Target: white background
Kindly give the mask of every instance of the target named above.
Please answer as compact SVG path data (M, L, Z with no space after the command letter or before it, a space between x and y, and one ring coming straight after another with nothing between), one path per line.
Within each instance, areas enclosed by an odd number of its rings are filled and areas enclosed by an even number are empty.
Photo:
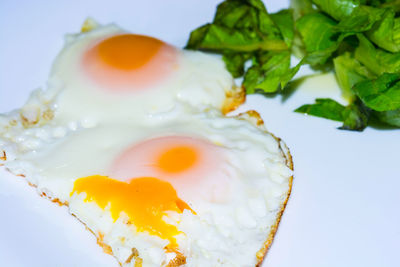
M258 95L249 96L246 104L241 110L252 108L260 112L269 130L285 140L293 154L295 166L295 178L292 194L278 232L263 267L305 267L372 266L395 267L400 266L399 252L400 228L399 204L400 172L398 155L400 150L400 130L379 130L370 128L361 133L337 130L338 123L294 113L292 110L302 104L312 102L314 96L328 96L337 90L332 76L313 83L304 83L301 90L285 101L280 97L268 98ZM81 24L88 15L103 23L115 22L130 31L154 36L181 47L185 44L191 30L211 20L214 14L217 1L187 1L183 0L155 1L43 1L24 1L0 0L0 113L21 106L27 98L31 90L45 85L52 61L63 46L63 34L79 31ZM22 178L13 177L0 168L0 266L15 267L64 267L119 266L111 256L104 254L89 231L68 213L66 209L38 196L33 188L29 187ZM286 1L269 1L266 6L273 12L287 5Z

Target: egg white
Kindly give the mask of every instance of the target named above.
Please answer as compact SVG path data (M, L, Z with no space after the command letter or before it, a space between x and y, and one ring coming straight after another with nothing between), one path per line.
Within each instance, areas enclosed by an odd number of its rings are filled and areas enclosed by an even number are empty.
M15 139L22 140L27 134L39 144L35 149L14 150L14 161L11 157L6 163L6 167L16 174L24 173L28 180L49 197L69 204L70 210L94 232L103 234L105 243L111 246L113 253L121 262L125 262L134 247L138 250L145 266L158 266L167 261L168 256L163 249L169 241L144 233L137 233L133 225L126 225L123 218L114 223L109 210L103 210L92 202L83 202L84 194L70 196L75 179L91 175L106 173L110 163L118 154L132 143L157 136L170 135L182 135L203 138L228 150L229 161L225 167L231 178L234 197L226 203L207 202L193 194L177 191L178 195L196 211L197 215L185 210L183 214L177 214L178 229L186 235L178 237L178 243L187 259L187 266L205 266L206 262L213 262L217 266L254 266L257 259L255 255L265 241L287 194L291 172L287 165L279 143L270 135L245 120L224 117L218 111L196 112L188 105L179 105L172 111L154 116L151 121L120 125L115 123L87 128L72 129L49 126L26 130ZM51 134L55 131L63 131L64 135L56 138Z
M219 109L223 107L227 92L231 91L234 84L234 80L225 68L224 63L215 56L193 51L178 50L176 63L173 67L174 69L168 77L160 82L142 90L136 90L126 93L111 93L101 89L97 84L90 79L80 66L84 52L91 46L105 37L129 33L113 24L103 26L99 26L87 32L67 36L64 48L54 62L48 84L48 89L45 93L45 99L56 99L57 110L56 119L61 122L69 122L74 119L88 123L100 123L104 121L127 120L139 120L146 116L173 109L177 102L185 102L202 109L211 106Z

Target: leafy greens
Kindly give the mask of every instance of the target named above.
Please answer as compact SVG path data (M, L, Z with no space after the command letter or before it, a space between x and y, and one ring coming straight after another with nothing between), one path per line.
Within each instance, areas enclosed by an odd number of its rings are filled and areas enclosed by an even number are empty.
M333 66L339 86L350 101L348 105L344 106L331 99L316 99L315 103L301 106L294 111L343 122L341 129L361 131L374 121L400 128L400 15L400 2L396 0L292 0L290 8L274 13L269 13L261 0L224 0L218 7L213 21L194 30L190 35L186 48L209 51L222 54L227 68L235 78L243 77L243 84L248 94L260 92L264 94L282 92L303 64L308 64L313 68L329 70ZM302 59L293 68L291 60L293 54Z

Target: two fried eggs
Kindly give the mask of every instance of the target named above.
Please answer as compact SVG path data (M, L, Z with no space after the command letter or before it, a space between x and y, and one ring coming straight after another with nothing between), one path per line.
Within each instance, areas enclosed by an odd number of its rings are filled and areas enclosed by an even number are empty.
M199 52L183 51L152 37L131 34L114 25L98 26L89 21L84 25L83 32L68 37L64 48L54 62L46 90L35 91L23 108L0 117L0 147L4 152L3 163L13 174L22 174L43 194L54 200L68 205L71 213L81 220L97 237L107 251L113 254L123 266L253 266L261 261L269 244L289 193L291 181L290 158L283 144L256 122L252 124L253 112L234 118L227 117L222 114L233 109L244 100L241 88L236 88L233 80L220 59Z

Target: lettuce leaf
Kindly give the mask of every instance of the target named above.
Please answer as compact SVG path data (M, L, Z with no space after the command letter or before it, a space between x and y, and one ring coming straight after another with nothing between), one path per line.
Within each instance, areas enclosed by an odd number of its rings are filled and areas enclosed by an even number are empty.
M356 84L353 89L357 95L363 102L366 106L376 111L389 111L393 110L400 109L400 73L395 73L391 74L385 73L376 79L363 81Z
M254 93L258 91L261 91L265 93L272 93L276 92L280 88L284 88L286 84L290 81L297 72L303 62L298 63L294 68L290 68L290 57L291 55L289 51L285 51L283 52L267 52L260 55L254 59L254 63L252 67L248 70L244 78L243 84L246 89L246 93Z
M223 55L223 59L225 63L226 67L235 79L236 78L243 76L245 69L244 71L245 63L252 57L252 53L241 53L229 52L225 52Z
M295 111L342 122L340 129L362 131L373 119L400 128L400 0L291 0L291 7L270 15L261 0L226 0L219 4L213 21L203 25L191 32L186 48L209 51L221 54L228 70L235 78L243 77L242 84L248 93L281 93L303 64L308 64L313 68L321 71L334 70L343 95L349 102L346 107L331 99L317 99L315 103L302 106ZM293 67L290 60L293 55L300 57L300 63Z
M395 18L395 11L392 9L384 9L385 12L381 21L375 24L373 28L366 32L367 37L374 43L381 48L393 53L400 52L400 18ZM400 3L397 4L400 6Z
M370 115L370 110L366 108L359 102L355 102L347 106L344 106L335 101L331 99L323 98L316 99L316 104L307 104L300 107L295 110L295 112L308 114L309 115L320 117L332 120L337 121L343 122L343 125L338 129L348 130L361 131L365 129L368 124L368 122Z
M279 29L283 38L283 39L288 47L290 48L292 45L294 37L294 24L293 15L291 10L282 10L277 13L273 14L271 14L271 18L277 26Z
M321 10L336 20L340 20L344 18L349 16L353 11L356 8L364 1L356 0L313 0L313 3L317 5Z
M346 52L341 55L333 59L334 67L337 80L339 85L342 90L343 96L348 99L353 100L355 99L355 94L352 89L354 85L362 81L375 78L376 76L373 74L364 66L357 60L352 56L350 52Z
M400 127L400 109L395 109L397 110L393 110L381 112L373 112L374 116L378 118L378 120L389 125L397 127Z
M223 51L228 50L228 51L251 52L259 50L271 50L278 51L287 50L288 48L285 41L273 37L256 35L252 29L244 29L238 30L215 24L207 24L191 33L189 41L186 47L188 49L194 49L212 51Z
M290 3L290 7L293 11L293 15L295 20L296 20L305 15L308 14L315 12L315 10L313 7L313 5L312 0L291 0Z
M213 23L206 24L191 32L186 48L222 52L228 50L238 52L250 52L260 50L271 50L278 51L287 50L288 46L285 41L279 29L276 25L271 17L267 12L261 0L229 0L223 2L217 7L217 11Z
M342 19L339 23L334 29L339 32L358 33L370 30L374 25L374 24L382 19L385 13L386 9L375 8L373 7L360 5L353 9L352 13Z
M349 105L348 105L342 114L343 118L343 125L338 129L347 130L361 131L363 130L367 127L371 114L371 110L367 108L359 101L356 101Z
M334 20L320 13L313 13L306 15L296 21L296 27L302 39L307 53L307 57L306 62L312 65L324 64L331 56L334 51L338 48L340 43L344 37L343 35L339 34L335 31L335 26L338 24Z
M315 100L315 104L307 104L300 107L295 110L295 112L308 114L309 115L320 117L336 121L341 121L342 123L344 119L342 114L345 110L345 106L342 105L335 101L331 99L325 98L318 98Z
M292 10L283 10L274 14L269 14L261 0L227 0L218 5L216 14L212 23L206 24L192 31L186 47L188 49L206 50L222 54L227 68L235 78L244 76L243 84L249 94L258 91L269 93L276 92L279 88L283 88L298 70L301 64L291 68L290 50L293 44L294 36L294 24ZM253 65L245 72L245 65L250 59Z
M355 50L355 58L363 64L373 73L377 75L381 75L384 73L395 73L400 71L400 53L390 53L383 50L375 47L364 35L358 34L357 36L359 40L359 46Z

